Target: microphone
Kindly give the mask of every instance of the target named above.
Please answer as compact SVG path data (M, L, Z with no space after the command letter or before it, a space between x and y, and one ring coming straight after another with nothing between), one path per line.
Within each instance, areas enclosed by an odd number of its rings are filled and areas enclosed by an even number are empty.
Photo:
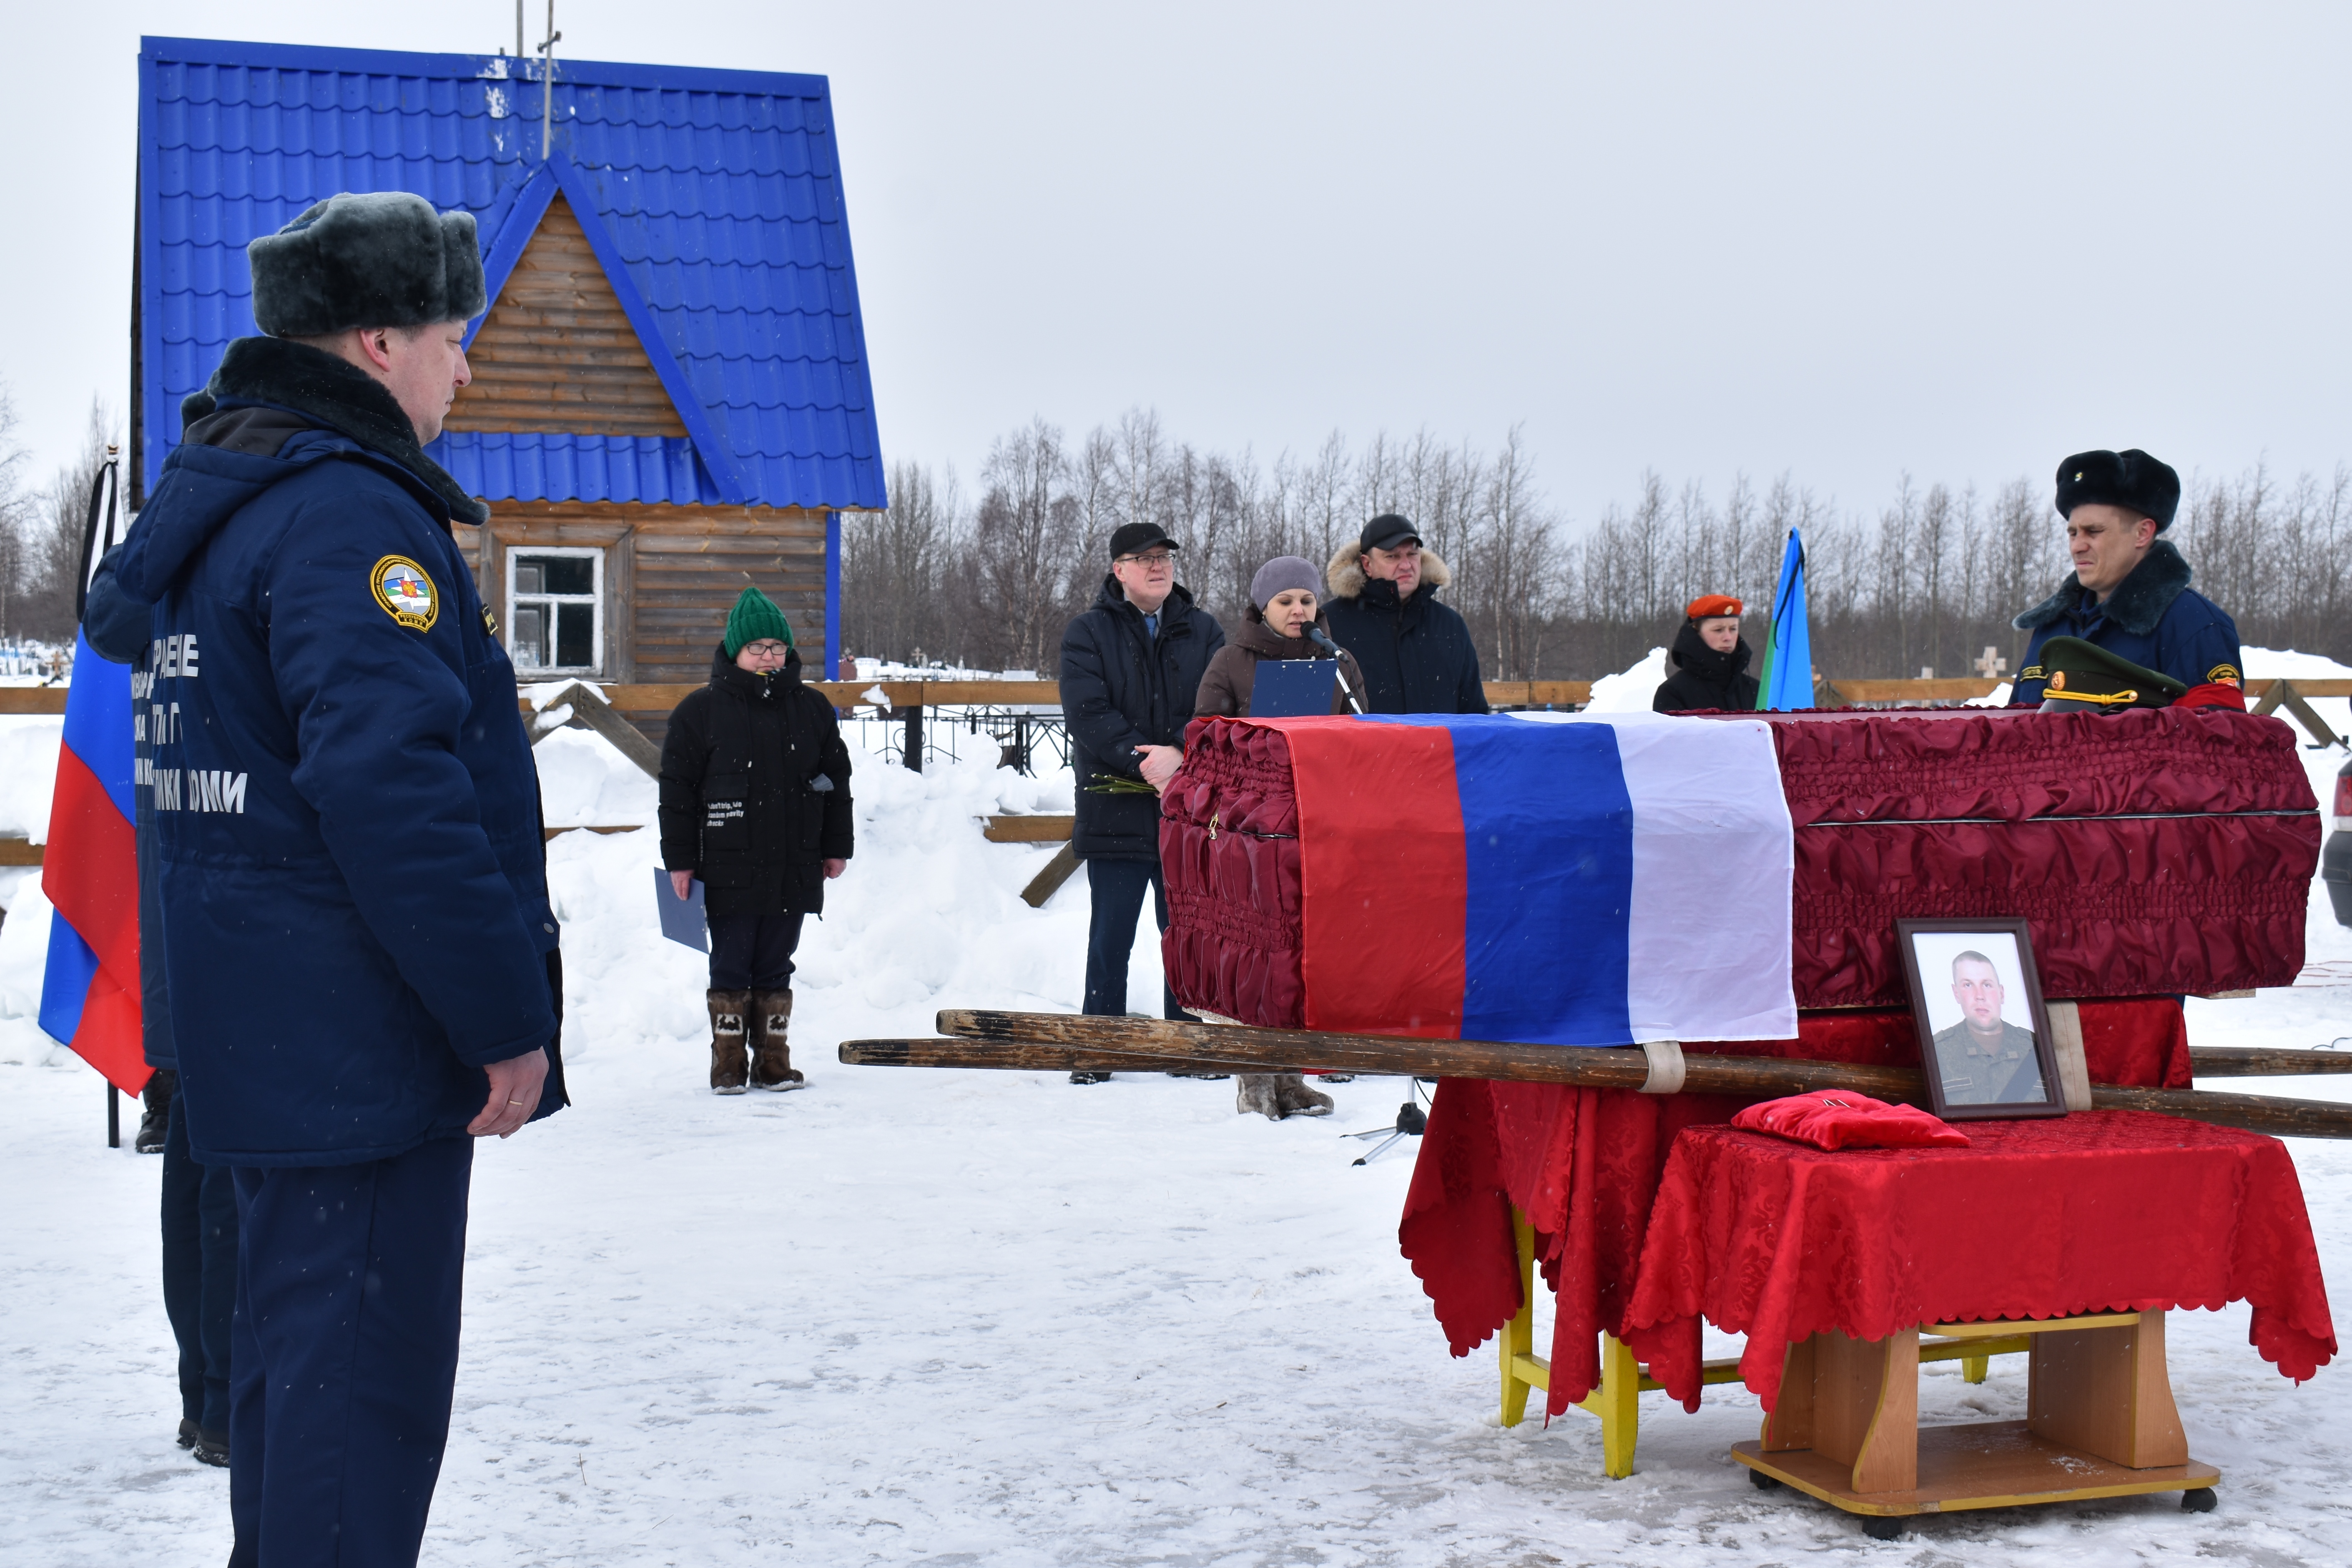
M1319 626L1310 623L1306 628L1305 635L1313 642L1330 655L1335 661L1341 659L1344 652ZM1338 673L1340 688L1351 709L1360 716L1365 711L1363 703L1355 691L1349 687L1343 663Z

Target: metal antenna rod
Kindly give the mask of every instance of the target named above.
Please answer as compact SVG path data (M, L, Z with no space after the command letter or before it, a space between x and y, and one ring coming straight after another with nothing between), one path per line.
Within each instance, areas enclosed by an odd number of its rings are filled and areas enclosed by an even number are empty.
M516 43L515 55L518 60L526 53L525 36L524 0L516 0Z
M542 142L542 161L546 160L551 153L553 73L554 46L563 36L554 28L554 0L548 0L547 10L548 37L539 47L543 57L542 79L544 108Z

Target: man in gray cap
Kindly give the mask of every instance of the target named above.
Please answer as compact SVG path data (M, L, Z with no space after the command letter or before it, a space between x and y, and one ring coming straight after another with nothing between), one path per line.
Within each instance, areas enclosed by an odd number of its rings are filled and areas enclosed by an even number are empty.
M488 515L423 452L467 376L463 331L486 299L473 219L399 193L331 197L249 247L257 336L232 342L206 389L184 405L184 431L144 512L93 595L91 623L146 605L149 645L140 714L151 760L156 918L142 940L162 950L192 1157L233 1170L240 1226L229 1411L233 1564L415 1563L451 1417L473 1140L509 1134L562 1105L558 933L546 892L534 763L517 709L515 679L450 526Z

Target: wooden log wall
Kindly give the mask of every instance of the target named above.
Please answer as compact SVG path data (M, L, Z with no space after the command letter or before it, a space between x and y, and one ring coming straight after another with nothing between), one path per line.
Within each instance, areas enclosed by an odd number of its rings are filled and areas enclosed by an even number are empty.
M723 507L704 508L509 500L493 502L493 520L483 529L458 528L485 602L506 627L508 562L514 552L553 546L594 547L604 552L605 617L601 680L634 684L702 684L730 607L745 586L755 584L777 601L792 622L808 679L822 679L826 625L825 576L826 513L821 510ZM639 722L657 741L662 725Z
M684 437L687 431L565 198L557 195L467 353L474 381L456 397L445 424L451 430L562 433Z

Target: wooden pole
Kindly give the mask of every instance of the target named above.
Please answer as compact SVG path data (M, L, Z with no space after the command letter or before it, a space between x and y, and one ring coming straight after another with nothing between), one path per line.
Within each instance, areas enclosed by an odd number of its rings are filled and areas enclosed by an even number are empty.
M1526 1044L1407 1038L1177 1023L1148 1019L950 1009L938 1014L937 1026L947 1038L850 1041L838 1047L845 1064L1066 1071L1340 1071L1378 1076L1451 1077L1639 1090L1651 1077L1649 1058L1637 1048L1570 1048ZM1916 1070L1796 1059L1694 1055L1686 1056L1681 1089L1759 1100L1824 1089L1843 1089L1892 1102L1927 1104L1926 1085ZM2352 1104L2188 1090L2093 1085L2093 1107L2155 1111L2277 1135L2352 1139Z
M2191 1047L2189 1051L2193 1073L2205 1077L2292 1076L2352 1073L2352 1052L2270 1047Z

